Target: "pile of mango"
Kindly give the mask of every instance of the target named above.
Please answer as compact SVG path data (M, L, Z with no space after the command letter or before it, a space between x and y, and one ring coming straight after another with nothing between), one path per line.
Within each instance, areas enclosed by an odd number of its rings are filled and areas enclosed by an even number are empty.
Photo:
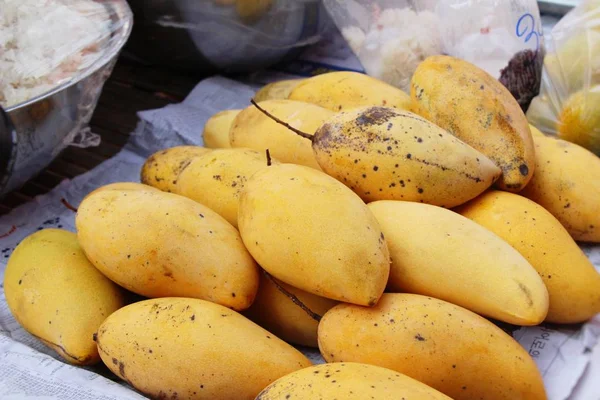
M332 72L300 80L275 82L261 89L247 109L222 111L208 120L203 133L205 146L181 146L165 149L150 156L141 169L141 183L112 183L90 192L77 207L76 233L55 229L40 230L21 242L9 259L4 281L7 304L19 323L73 365L105 364L114 374L152 399L546 399L541 373L530 355L500 325L533 326L546 322L568 324L585 322L600 312L600 275L576 242L600 242L600 159L577 145L545 136L529 124L514 97L496 80L470 63L446 56L427 58L413 75L410 95L368 76L352 72ZM326 364L315 365L298 350L300 346L318 348Z

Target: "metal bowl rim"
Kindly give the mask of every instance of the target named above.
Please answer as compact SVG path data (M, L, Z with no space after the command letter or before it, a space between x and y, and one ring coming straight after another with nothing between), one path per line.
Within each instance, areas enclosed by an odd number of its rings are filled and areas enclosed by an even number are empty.
M5 112L10 115L10 112L16 110L27 107L39 101L43 100L80 82L96 72L112 61L120 52L126 43L132 31L133 25L133 13L126 0L114 0L116 3L100 3L105 4L111 7L115 6L113 13L119 18L119 22L123 22L122 28L122 33L118 41L111 46L110 51L100 57L93 63L82 73L48 91L34 97L30 99L6 108L4 108Z

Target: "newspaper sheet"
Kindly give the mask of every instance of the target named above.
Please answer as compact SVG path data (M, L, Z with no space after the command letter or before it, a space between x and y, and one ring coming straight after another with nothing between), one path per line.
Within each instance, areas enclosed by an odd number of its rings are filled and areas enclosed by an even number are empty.
M85 195L94 189L108 183L120 181L139 182L140 168L146 157L157 150L181 144L201 144L201 128L210 116L220 110L247 107L256 88L256 84L248 85L220 77L213 77L199 83L182 103L139 113L140 121L130 140L120 153L92 170L71 180L64 181L47 195L41 196L0 218L0 278L3 279L6 263L16 245L28 235L40 229L55 227L74 231L74 213L63 204L62 199L77 207ZM5 301L3 288L0 287L0 399L74 399L91 400L140 399L144 397L126 384L120 381L103 366L80 368L64 364L58 355L22 329L10 313ZM587 324L576 326L542 326L517 329L509 332L532 356L542 373L550 400L600 400L600 348L597 344L600 333L600 315ZM353 62L351 53L339 50L329 62L340 68ZM600 269L600 246L583 246L584 251L596 267ZM324 363L317 349L301 348L314 363ZM319 63L314 63L313 68L320 68Z

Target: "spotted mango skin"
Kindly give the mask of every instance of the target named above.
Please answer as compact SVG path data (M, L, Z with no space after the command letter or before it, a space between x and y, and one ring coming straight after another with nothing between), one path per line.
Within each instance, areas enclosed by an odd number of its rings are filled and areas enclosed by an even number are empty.
M487 157L434 124L411 112L385 107L375 106L357 108L336 114L316 131L313 141L313 149L321 169L345 184L358 194L366 202L381 200L397 200L419 202L446 207L453 207L474 198L492 185L502 172Z
M411 80L411 98L413 111L441 127L486 155L502 170L502 176L497 183L498 188L512 192L519 192L527 185L535 170L535 154L531 131L526 117L519 105L510 92L497 80L483 70L468 62L449 56L430 56L418 66Z

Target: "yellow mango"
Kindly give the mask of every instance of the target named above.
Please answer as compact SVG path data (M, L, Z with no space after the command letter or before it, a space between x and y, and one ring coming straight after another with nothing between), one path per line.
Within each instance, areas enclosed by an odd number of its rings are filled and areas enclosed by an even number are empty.
M194 159L179 176L178 182L173 192L187 197L207 206L227 220L232 225L237 228L237 223L239 195L249 177L258 170L268 167L266 153L248 149L236 148L234 149L217 149ZM277 164L277 160L271 159L272 163Z
M223 218L207 207L183 196L164 192L137 190L104 190L87 196L79 206L75 222L79 241L88 258L102 273L115 282L133 292L146 297L160 297L175 296L205 299L238 310L248 308L255 297L259 281L257 265L245 248L237 230Z
M600 243L600 176L600 158L579 145L550 137L539 137L534 137L536 153L536 172L530 183L520 194L539 204L555 216L563 225L575 240Z
M501 174L500 169L484 155L467 145L437 126L411 112L384 107L359 107L352 110L335 114L313 135L313 147L316 158L323 171L349 186L365 201L390 200L418 201L441 206L452 207L463 203L475 197L491 186Z
M297 370L311 366L311 362L297 350L241 315L217 304L197 299L167 297L142 301L125 307L110 316L100 327L96 336L97 345L103 361L111 371L150 398L165 399L253 399L265 387L277 379Z
M268 100L283 99L287 99L290 93L303 79L288 79L273 82L268 84L264 86L255 93L254 99L256 102L260 102Z
M204 127L203 134L203 138L204 146L208 148L230 148L229 137L229 132L233 121L237 115L241 110L236 109L234 110L224 110L215 114L208 119Z
M39 339L46 345L56 351L66 362L76 365L91 365L101 361L92 335L106 318L126 303L124 290L105 277L89 262L79 245L75 233L60 229L44 229L28 236L16 247L8 261L4 276L4 292L8 307L19 324L28 332Z
M455 211L495 233L523 255L538 272L548 290L549 296L549 309L546 321L554 323L577 323L584 322L600 312L600 274L558 220L542 207L520 195L499 191L490 191L455 210Z
M305 79L292 90L288 98L293 100L316 104L320 106L336 112L362 106L383 106L408 110L411 106L410 96L398 88L368 75L350 71L338 71L321 74Z
M539 129L534 126L530 124L529 123L530 130L532 134L532 138L534 136L540 136L544 137L545 136Z
M342 398L346 400L362 400L366 399L393 400L403 399L408 400L452 400L445 395L412 378L389 369L366 364L348 362L344 363L338 362L318 365L294 372L283 377L274 382L266 388L257 396L255 400L285 400L289 399L302 400L327 399Z
M504 190L517 192L526 186L534 172L535 162L534 147L528 121L519 104L509 91L496 79L483 70L465 60L443 55L429 56L417 68L411 80L411 95L414 111L439 126L486 155L502 170L502 176L497 185Z
M317 347L317 330L319 318L328 310L337 304L336 301L315 295L275 280L275 278L269 277L265 274L261 274L260 284L255 300L248 310L244 311L245 316L276 335L285 341L299 345L313 347ZM307 309L303 308L295 302L300 301ZM293 301L291 296L296 296Z
M558 135L561 139L575 143L589 150L599 156L600 154L600 86L596 86L585 91L580 91L573 94L564 102L560 115L558 117L557 127Z
M317 169L320 169L312 150L310 142L281 125L265 115L253 105L241 111L234 121L230 133L230 143L233 148L242 147L264 152L268 148L272 157L282 162L303 165ZM276 117L284 121L295 128L310 134L314 133L333 113L327 109L311 104L286 100L268 100L260 103L260 106Z
M542 378L534 361L520 344L491 322L463 308L441 300L414 294L401 294L385 293L376 306L369 308L346 304L340 304L328 311L320 322L318 334L320 351L327 362L355 362L375 365L397 371L421 382L457 400L485 399L490 400L545 400L546 396Z
M247 182L240 196L238 215L238 224L241 236L247 248L259 265L280 281L313 294L331 299L364 305L375 305L385 288L389 274L389 254L386 242L375 218L363 201L345 185L324 173L311 168L292 164L279 164L257 171Z
M367 205L377 219L386 238L392 261L388 290L427 295L453 303L485 316L516 325L537 325L545 319L548 311L548 293L543 281L526 259L506 242L486 228L450 210L425 204L397 201L377 201Z
M170 193L177 183L177 179L182 170L190 163L193 158L205 154L212 150L199 146L176 146L156 152L149 157L142 166L140 179L142 183Z

